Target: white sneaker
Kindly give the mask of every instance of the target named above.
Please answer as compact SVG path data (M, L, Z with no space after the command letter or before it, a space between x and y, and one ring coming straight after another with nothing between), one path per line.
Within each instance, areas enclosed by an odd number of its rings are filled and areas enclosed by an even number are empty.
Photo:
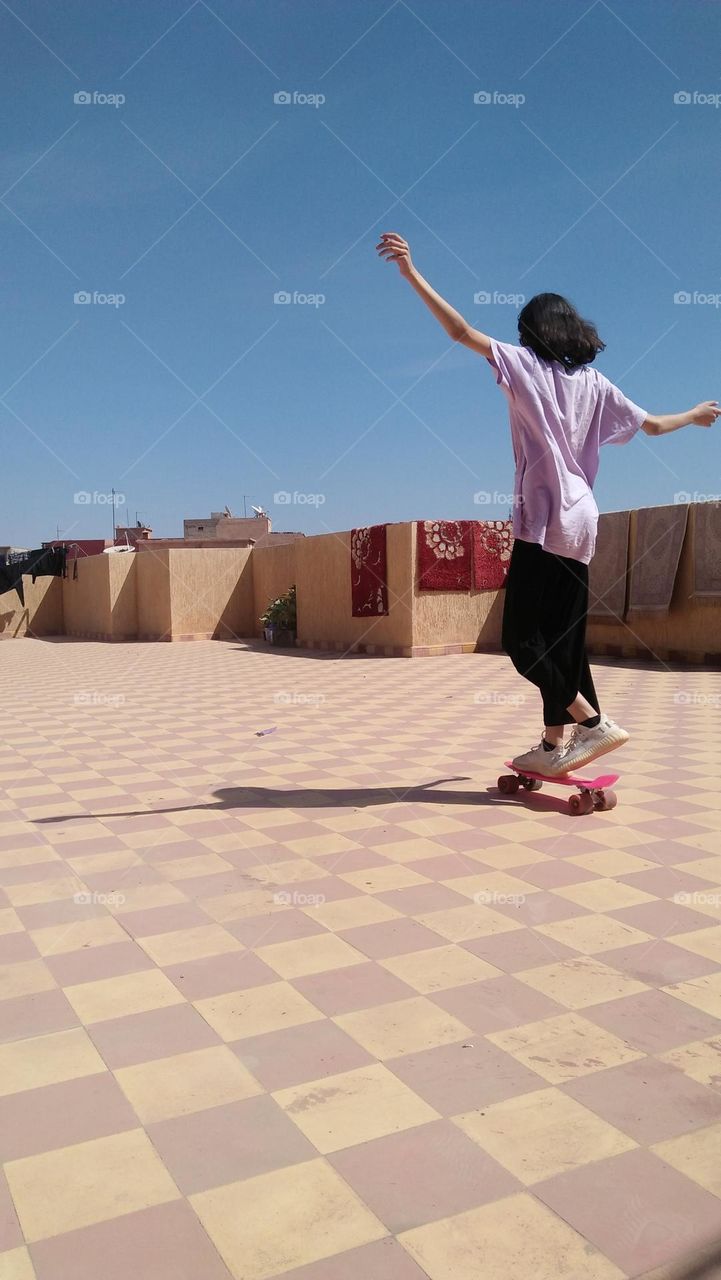
M576 723L564 752L564 772L572 772L627 742L630 735L607 716L602 715L599 725L593 729Z
M567 772L567 767L565 763L565 752L563 743L549 751L545 750L542 739L538 746L523 754L514 757L513 766L521 771L526 770L548 776L554 776Z

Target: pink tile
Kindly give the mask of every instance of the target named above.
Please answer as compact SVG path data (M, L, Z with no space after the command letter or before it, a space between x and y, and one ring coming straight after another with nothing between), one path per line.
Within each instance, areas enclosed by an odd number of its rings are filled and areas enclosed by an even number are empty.
M167 1007L96 1023L89 1028L89 1033L101 1055L110 1068L114 1070L126 1066L221 1044L220 1039L198 1012L189 1004L178 1004Z
M384 1003L417 996L417 992L376 963L354 965L344 968L294 979L293 985L320 1010L329 1016L356 1011Z
M299 909L289 907L280 911L262 914L227 924L224 927L248 948L255 948L279 942L295 940L327 932L323 926Z
M22 1246L25 1241L16 1215L14 1206L4 1173L0 1169L0 1262L2 1252Z
M99 1280L126 1280L130 1277L155 1280L232 1280L230 1275L187 1201L179 1200L135 1213L127 1214L81 1230L76 1230L33 1244L30 1249L37 1280Z
M654 902L647 902L608 912L620 921L646 932L655 937L662 938L675 934L689 932L698 929L709 928L712 923L708 916L685 905L672 901L659 900Z
M568 1011L552 1000L506 973L503 977L489 979L433 994L434 1002L461 1021L473 1031L484 1034L521 1025L548 1017L557 1016Z
M677 1259L704 1243L717 1239L721 1233L721 1201L647 1151L634 1150L613 1158L593 1163L534 1186L534 1194L630 1275L635 1275Z
M412 861L406 864L410 869L432 881L438 881L476 874L482 869L477 861L457 853L450 853L446 855L440 855L436 857ZM376 895L384 898L388 895Z
M674 1047L721 1034L721 1021L662 991L651 990L591 1007L583 1015L646 1053L662 1053Z
M63 864L55 860L41 863L36 863L14 867L0 868L0 884L4 886L12 886L22 884L41 883L45 881L56 879L66 871Z
M383 855L364 847L357 849L346 850L339 854L327 855L316 854L313 859L317 864L325 866L328 870L332 870L338 876L358 870L363 870L385 864L386 860ZM325 834L330 834L326 829Z
M602 958L604 963L638 980L653 986L662 986L695 978L714 972L717 968L715 962L686 950L666 940L660 939L609 951L603 951Z
M61 989L54 989L25 996L4 1000L1 1007L0 1028L0 1042L7 1042L49 1034L79 1026L79 1019Z
M212 1187L251 1177L282 1167L318 1157L317 1151L273 1099L266 1095L147 1125L149 1136L179 1188L187 1195Z
M489 902L489 906L510 918L532 926L590 914L587 909L569 901L553 893L541 890L522 895L515 901L504 901L501 892L501 900Z
M179 902L164 906L154 907L128 912L123 911L118 917L119 922L128 934L134 938L145 937L167 932L186 929L209 924L209 918L202 909L192 902Z
M543 935L530 928L468 940L463 943L464 948L489 963L506 972L517 972L540 965L544 965L578 955L577 951Z
M449 1116L472 1110L481 1110L492 1103L547 1087L546 1081L482 1037L475 1034L472 1041L452 1044L396 1058L386 1064L399 1078L442 1115Z
M397 1241L389 1236L374 1243L283 1273L283 1280L370 1280L427 1280L427 1273L421 1270Z
M99 903L77 902L70 896L65 899L16 907L15 910L26 929L33 930L107 916L107 907Z
M521 1190L518 1181L449 1121L440 1120L335 1152L328 1159L375 1214L396 1233L456 1214Z
M45 958L46 965L60 985L64 986L137 972L152 967L152 962L144 951L133 942L127 941L96 947L89 947Z
M138 1118L110 1072L106 1071L95 1075L14 1094L0 1099L0 1157L5 1162L139 1127Z
M393 909L407 915L415 916L428 912L465 906L469 902L467 897L442 884L436 883L427 883L374 895L377 899ZM466 876L472 873L468 866L457 872L458 876ZM473 870L477 872L477 865Z
M445 945L447 941L436 933L414 920L401 917L374 924L351 928L342 932L343 939L371 959L380 959Z
M0 964L3 965L25 960L38 958L39 953L28 934L23 932L0 935Z
M596 874L577 866L572 863L560 859L537 863L523 868L514 868L513 873L539 888L552 890L574 884L582 883L599 878Z
M278 981L278 974L251 952L246 951L225 954L167 966L163 970L178 989L191 1001Z
M566 1092L642 1145L651 1145L718 1122L721 1117L721 1094L695 1081L671 1065L650 1057L567 1082L563 1087Z
M376 1061L360 1045L330 1020L288 1028L243 1040L234 1045L234 1050L241 1061L269 1092L312 1080L354 1069Z
M662 899L667 898L673 899L676 894L708 891L712 887L711 882L690 874L684 870L667 867L660 867L619 877L621 882ZM695 857L704 856L702 852L697 849L692 851Z

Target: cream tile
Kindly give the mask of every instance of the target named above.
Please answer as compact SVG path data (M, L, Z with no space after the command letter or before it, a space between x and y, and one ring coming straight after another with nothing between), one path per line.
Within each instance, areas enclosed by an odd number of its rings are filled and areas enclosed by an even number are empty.
M514 1280L557 1280L561 1275L573 1280L624 1280L623 1273L587 1241L529 1193L521 1193L400 1234L398 1240L431 1280L481 1280ZM482 1274L478 1269L482 1258Z
M662 989L669 994L714 1017L721 1019L721 973L717 972L702 977L667 986Z
M538 932L560 943L573 948L584 954L589 955L650 940L651 935L603 914L590 914L535 926Z
M711 850L712 856L683 863L683 870L689 874L706 880L715 885L721 885L721 859L718 855L719 842L717 838L715 848ZM680 843L687 843L685 840Z
M0 1097L107 1071L105 1064L84 1029L78 1028L33 1038L15 1041L0 1046Z
M108 909L115 915L121 916L126 913L151 909L157 907L187 902L188 897L172 884L152 884L142 885L132 889L124 887L121 895L117 895L117 901L108 904Z
M242 944L218 924L212 924L138 938L137 942L156 964L162 967L212 956L243 950Z
M65 988L65 995L83 1023L88 1024L156 1009L184 1002L184 997L163 973L153 969L135 973L79 984Z
M716 1196L721 1198L721 1160L719 1156L721 1149L721 1124L716 1124L652 1145L651 1150L668 1164Z
M340 878L367 894L379 893L429 883L428 878L400 864L388 864L353 872L341 873Z
M721 1036L704 1041L696 1041L657 1056L662 1060L678 1068L691 1078L705 1085L716 1087L721 1083Z
M258 956L284 978L294 978L366 962L368 958L334 933L322 933L304 938L257 947Z
M533 894L540 892L538 887L499 869L493 872L480 873L446 880L442 883L456 892L490 907L499 902L507 903L518 899L522 901Z
M597 912L613 911L655 900L652 895L618 881L607 878L599 878L594 880L566 886L552 890L556 895L585 908Z
M25 1238L30 1243L177 1199L180 1194L145 1133L138 1129L6 1163L5 1169L8 1182Z
M598 957L580 956L517 973L516 978L570 1009L579 1009L645 991L647 987L642 983L605 964Z
M420 861L424 859L445 856L448 852L447 847L440 843L420 836L409 839L388 842L378 846L369 846L393 862L402 864L410 862Z
M410 953L378 961L381 965L419 992L424 994L456 987L494 977L502 976L502 971L460 947L451 944Z
M316 1159L199 1193L190 1197L192 1206L232 1275L238 1280L263 1280L361 1246L386 1236L387 1230L359 1199L344 1180L323 1159Z
M157 872L172 882L226 872L233 870L233 864L214 853L207 853L159 862L156 865Z
M25 1247L20 1247L0 1253L0 1280L36 1280L36 1274L31 1261L29 1253Z
M569 857L569 862L605 878L613 878L623 876L650 869L657 868L658 864L636 855L627 853L622 850L610 849Z
M607 1158L631 1149L638 1144L555 1087L518 1096L486 1107L482 1113L477 1110L453 1117L454 1123L495 1159L526 1185L584 1166L593 1161Z
M324 1015L287 982L278 982L199 1000L194 1005L207 1022L224 1040L228 1042L310 1022L324 1020Z
M55 988L57 983L42 959L33 959L0 966L0 1001L11 998L34 994Z
M477 854L469 854L464 852L464 857L477 857L478 861L501 870L534 865L543 862L551 860L549 855L538 852L530 846L510 841L480 849Z
M326 867L301 857L290 860L270 863L261 863L255 866L248 868L245 874L259 882L277 885L283 885L313 881L323 878L330 874Z
M464 1040L472 1035L468 1027L423 996L419 996L337 1016L334 1021L369 1052L381 1060Z
M464 906L445 909L422 914L415 917L423 924L449 941L459 943L476 938L515 930L523 927L520 923L486 906L474 902Z
M14 909L10 908L4 908L0 910L0 936L23 931L25 927Z
M287 905L278 901L272 886L268 888L256 888L220 896L200 899L200 905L210 917L220 923L227 923L261 914L268 914L287 909Z
M327 902L314 906L303 906L302 910L310 917L320 923L326 928L335 932L382 922L399 917L401 913L389 907L370 895L355 895L355 896Z
M508 1030L488 1034L486 1038L513 1056L553 1085L600 1070L642 1058L644 1054L631 1048L623 1041L611 1033L597 1027L576 1013L568 1013Z
M63 954L77 950L129 941L128 934L112 916L100 916L84 920L80 920L60 925L51 926L29 931L35 945L42 956L49 956Z
M670 936L669 941L694 953L705 957L721 964L721 925Z
M83 882L77 878L68 876L52 880L6 885L4 891L9 901L12 906L27 906L41 903L71 899L74 895L84 892Z
M259 1083L226 1044L176 1055L115 1070L116 1078L141 1120L145 1124L208 1109L257 1095L263 1091Z
M325 1154L438 1119L438 1113L420 1098L383 1065L378 1063L333 1076L278 1091L272 1095L278 1104L321 1153Z

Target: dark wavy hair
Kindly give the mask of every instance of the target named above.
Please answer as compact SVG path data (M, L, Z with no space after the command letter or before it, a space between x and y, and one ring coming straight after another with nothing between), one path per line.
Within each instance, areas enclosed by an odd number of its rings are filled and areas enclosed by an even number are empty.
M553 293L540 293L531 298L522 309L518 318L518 328L521 345L530 348L541 358L548 361L558 361L568 369L576 368L593 362L598 352L605 349L605 343L600 339L595 326L589 321L582 318L571 303L563 296Z

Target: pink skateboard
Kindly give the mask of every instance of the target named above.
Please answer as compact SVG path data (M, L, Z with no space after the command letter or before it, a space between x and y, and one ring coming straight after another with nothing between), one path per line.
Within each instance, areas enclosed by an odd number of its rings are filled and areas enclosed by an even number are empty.
M606 810L614 808L617 803L616 793L610 789L617 782L620 775L613 773L604 774L591 778L571 773L555 776L547 776L534 772L522 772L510 761L506 761L505 766L515 772L499 776L497 785L500 792L504 794L516 794L522 786L527 791L539 790L544 782L577 788L579 793L570 797L568 803L569 812L574 815L588 814L594 810Z

